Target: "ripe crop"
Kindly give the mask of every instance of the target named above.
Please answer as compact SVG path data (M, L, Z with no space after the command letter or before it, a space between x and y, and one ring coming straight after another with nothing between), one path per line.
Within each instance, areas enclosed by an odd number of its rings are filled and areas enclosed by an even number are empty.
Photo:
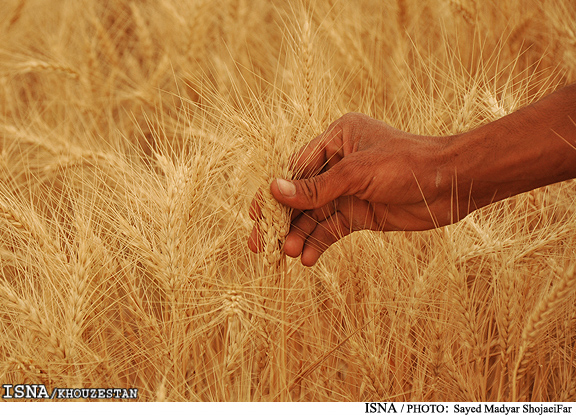
M161 401L468 401L568 401L576 399L576 188L573 180L528 192L476 211L454 225L425 232L354 233L331 247L311 269L281 252L290 214L266 190L272 178L298 175L290 169L290 156L344 113L359 111L408 132L444 136L461 132L500 118L576 80L576 6L569 0L488 2L473 0L382 1L372 0L304 0L297 2L266 0L185 1L5 0L0 7L0 105L0 384L43 384L47 387L138 388L140 400ZM259 188L264 218L257 224L266 242L263 255L252 254L245 244L253 226L248 208Z

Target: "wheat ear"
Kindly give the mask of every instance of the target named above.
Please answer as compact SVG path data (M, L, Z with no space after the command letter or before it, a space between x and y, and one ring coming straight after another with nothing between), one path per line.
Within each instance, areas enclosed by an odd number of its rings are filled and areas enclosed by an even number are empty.
M77 257L73 265L71 274L70 311L68 338L69 343L68 345L69 353L73 355L76 348L76 343L81 333L87 302L88 290L88 275L90 264L90 244L86 239L88 232L86 225L81 220L77 218L76 222L78 227L78 236Z
M26 214L18 208L12 206L18 206L18 203L4 196L5 200L0 200L0 219L2 219L15 229L24 239L35 241L42 252L52 255L55 258L62 264L66 264L67 260L61 251L47 231L40 220L34 214Z
M314 55L310 20L309 16L305 13L304 22L301 29L300 39L301 61L301 66L303 69L303 75L305 99L306 110L308 118L312 118L313 112L313 106L312 101L314 97L312 89L313 84L312 80L313 68L313 59Z
M465 276L460 274L456 271L456 275L452 274L450 279L451 283L453 303L456 312L455 316L462 329L461 333L462 339L464 344L472 354L475 362L478 366L482 354L479 338L477 320L472 307L467 290Z
M45 350L62 361L67 358L66 349L62 343L58 334L52 330L52 324L40 314L37 308L28 300L22 299L5 281L0 281L0 298L4 299L6 305L23 315L30 324L28 328L39 336L38 337L46 341L46 345Z
M23 63L17 66L17 73L22 74L45 71L50 72L60 73L65 75L73 79L79 79L79 73L74 69L68 66L36 60L32 60Z
M381 398L385 396L387 388L384 382L384 374L383 365L375 355L366 350L366 347L363 347L355 340L351 338L350 343L352 356L356 358L363 376L363 380L360 389L360 397L363 391L367 386L372 394L370 398L372 399L376 397Z
M556 282L548 294L541 299L530 315L526 324L522 332L521 343L512 378L512 401L524 398L527 391L525 387L523 391L519 391L519 383L526 374L530 366L531 361L534 356L534 347L543 335L548 324L557 311L574 292L576 288L576 266L572 265L568 269L563 271L560 280Z
M244 316L245 301L239 291L235 290L227 290L224 299L223 313L226 317L227 325L225 339L224 376L223 375L226 400L238 400L236 378L242 363L242 354L247 335L247 331L243 324L246 320Z
M510 359L514 345L514 340L517 336L517 326L515 323L514 316L518 315L519 309L518 303L514 295L514 281L508 270L505 270L500 276L499 280L500 288L497 292L501 295L500 305L496 315L496 322L499 330L500 364L501 370L498 390L499 400L505 400L509 392L509 384L508 380L511 373Z
M289 230L290 224L290 214L289 209L274 199L268 185L262 193L262 218L259 224L264 244L264 260L268 269L274 272L279 272L285 262L285 256L283 249L284 242Z

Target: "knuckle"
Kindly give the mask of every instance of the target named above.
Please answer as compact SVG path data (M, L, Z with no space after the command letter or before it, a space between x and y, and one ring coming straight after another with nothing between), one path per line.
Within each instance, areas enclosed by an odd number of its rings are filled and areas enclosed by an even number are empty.
M340 123L348 127L350 127L354 128L359 126L365 123L369 117L364 114L355 112L351 112L344 115L339 119Z
M342 133L342 138L345 143L347 142L354 141L361 138L362 133L368 124L372 119L364 114L352 112L344 115L340 120L340 126Z
M338 169L337 173L344 186L344 190L343 195L354 195L361 198L364 193L374 180L374 166L366 159L365 155L356 153L334 166Z
M313 179L301 181L301 187L302 193L310 206L309 209L315 209L321 206L321 202L319 199L319 190L323 185L324 180L322 176L318 176Z
M358 121L362 116L362 114L354 112L351 112L344 114L340 119L341 122L348 123L353 123Z
M350 112L342 116L331 124L327 130L323 133L323 145L329 155L340 153L348 154L352 151L351 145L358 137L358 133L362 131L367 122L370 118L362 113Z
M339 118L330 124L325 133L330 134L337 131L341 131L343 132L350 128L360 123L363 117L363 114L352 112L343 115Z

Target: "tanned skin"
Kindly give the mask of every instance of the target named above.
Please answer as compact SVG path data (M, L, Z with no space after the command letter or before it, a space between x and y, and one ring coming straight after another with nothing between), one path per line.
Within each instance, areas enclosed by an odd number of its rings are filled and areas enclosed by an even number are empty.
M271 192L279 202L294 209L290 230L284 245L285 253L292 257L300 256L303 265L312 266L330 245L354 231L367 229L377 231L412 231L432 229L457 222L473 211L492 203L523 192L576 177L576 84L566 87L529 106L469 132L447 137L422 136L403 132L362 114L346 114L294 155L294 170L299 173L300 180L275 179L271 184ZM248 241L251 250L258 253L262 247L256 225ZM250 213L254 220L261 215L257 196L253 201Z

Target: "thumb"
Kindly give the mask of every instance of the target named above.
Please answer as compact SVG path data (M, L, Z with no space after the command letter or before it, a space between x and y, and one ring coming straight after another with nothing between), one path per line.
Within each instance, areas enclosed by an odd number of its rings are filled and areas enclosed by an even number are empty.
M321 174L308 179L294 180L287 180L278 178L272 182L270 188L274 198L283 204L298 210L311 210L323 206L341 196L349 189L349 185L350 175L343 174L343 168L345 163L342 161L327 171Z

